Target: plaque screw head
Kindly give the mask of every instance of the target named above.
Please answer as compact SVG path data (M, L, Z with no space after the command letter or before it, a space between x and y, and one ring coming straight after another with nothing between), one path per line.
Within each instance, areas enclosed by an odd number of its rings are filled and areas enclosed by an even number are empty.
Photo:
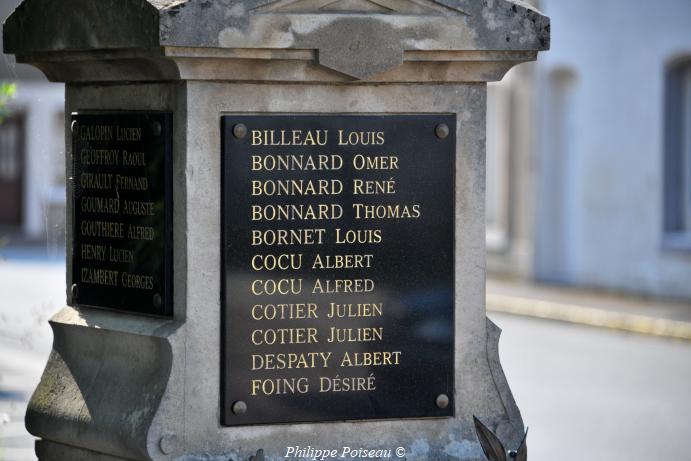
M152 125L153 134L156 136L159 136L162 132L162 127L160 123L156 121L154 121Z
M435 133L438 138L443 139L447 138L450 132L447 124L442 123L437 125L435 129Z
M172 433L165 433L159 441L159 447L162 453L169 454L176 450L178 443L178 439L176 435Z
M449 403L449 397L445 394L441 394L437 396L436 400L436 404L440 409L444 409L448 407Z
M247 134L247 126L241 123L238 123L233 126L233 135L238 139L243 139Z
M79 297L79 290L77 284L73 284L71 287L70 292L73 299L75 299Z
M159 293L155 293L153 296L153 306L157 308L160 308L162 304L162 297Z
M247 404L243 401L237 401L233 403L232 408L232 412L236 415L242 415L246 413L247 409Z
M74 133L77 131L77 120L73 120L70 125L70 130L73 134Z

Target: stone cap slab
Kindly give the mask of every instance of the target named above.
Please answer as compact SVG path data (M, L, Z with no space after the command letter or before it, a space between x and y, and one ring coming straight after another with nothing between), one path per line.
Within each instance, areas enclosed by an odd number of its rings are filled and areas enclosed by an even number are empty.
M488 81L496 78L487 68L465 73L449 68L455 62L504 62L514 64L535 58L537 52L549 48L550 19L520 0L99 0L25 0L6 20L4 28L4 52L16 54L18 61L36 64L55 80L99 80L97 71L109 70L97 67L89 72L74 65L81 61L110 61L111 67L134 62L148 66L148 71L126 70L122 76L113 68L109 74L114 81L128 76L137 79L219 79L299 81L326 80L345 81L380 80L379 76L412 62L447 63L446 67L433 70L434 75L421 75L419 81ZM194 72L187 59L249 60L253 71L242 75L205 66L206 72ZM388 75L384 80L416 81L404 73ZM270 72L257 66L268 61L282 61ZM51 62L72 63L69 72L60 72Z

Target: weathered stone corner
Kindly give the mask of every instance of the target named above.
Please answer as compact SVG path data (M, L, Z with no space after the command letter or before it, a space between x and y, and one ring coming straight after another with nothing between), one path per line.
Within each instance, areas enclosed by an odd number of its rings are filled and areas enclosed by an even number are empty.
M416 0L303 1L231 0L214 2L206 0L123 0L118 8L107 8L103 4L86 0L27 0L7 19L4 30L5 51L16 54L19 62L34 62L55 80L66 80L64 73L57 76L50 63L58 55L70 55L74 63L71 79L88 79L89 70L77 66L80 61L106 58L112 66L136 62L149 70L129 71L137 79L183 78L187 69L180 62L182 57L202 58L209 49L217 50L209 58L253 58L255 66L271 58L283 58L292 70L286 77L272 73L272 78L298 80L328 69L340 73L329 77L335 80L363 81L397 77L390 71L427 62L435 79L486 81L488 75L479 70L474 74L459 74L458 63L502 61L515 63L534 59L536 52L549 48L549 19L525 3L511 0L478 1L472 0ZM411 80L420 71L415 70L399 78ZM298 67L308 65L309 73ZM462 53L473 53L472 59Z

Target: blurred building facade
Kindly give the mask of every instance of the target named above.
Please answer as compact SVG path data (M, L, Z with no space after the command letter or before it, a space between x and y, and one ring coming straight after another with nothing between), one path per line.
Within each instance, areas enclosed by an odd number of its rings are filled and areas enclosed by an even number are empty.
M657 296L691 299L691 3L687 0L662 0L653 3L643 0L580 0L576 2L557 0L540 0L538 7L552 19L552 48L536 63L516 68L503 83L492 85L489 96L487 205L489 270L530 279Z
M17 82L16 96L9 101L7 108L10 115L0 124L0 238L6 238L10 241L31 241L60 244L64 239L65 192L64 157L64 85L48 82L41 72L30 66L15 63L14 58L3 54L0 64L0 81ZM0 0L0 17L3 22L20 0Z

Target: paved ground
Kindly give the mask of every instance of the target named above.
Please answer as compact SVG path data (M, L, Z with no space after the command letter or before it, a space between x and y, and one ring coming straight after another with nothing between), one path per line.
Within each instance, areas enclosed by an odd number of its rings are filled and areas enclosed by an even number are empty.
M633 459L647 461L689 461L691 457L691 342L491 312L490 317L504 329L500 346L504 366L511 386L530 430L530 461L627 461ZM22 259L20 252L0 263L0 326L0 461L33 461L33 440L24 430L23 419L26 403L40 376L53 338L46 320L64 301L64 267L59 263L42 260L34 255ZM626 313L626 298L613 298L544 288L524 289L519 285L507 285L503 282L489 281L489 298L500 296L571 306L577 301L599 309L618 309ZM666 317L681 321L686 321L684 305L674 303L674 309ZM632 309L647 309L645 300L639 304L632 301ZM659 312L671 307L665 302Z
M0 261L0 461L21 461L34 460L33 439L25 430L23 420L27 402L40 377L50 351L52 336L47 320L64 302L64 268L63 264L41 261L31 257L17 262Z
M492 313L490 317L503 329L500 350L505 372L529 430L529 461L687 461L691 459L691 342L675 340L523 317Z

